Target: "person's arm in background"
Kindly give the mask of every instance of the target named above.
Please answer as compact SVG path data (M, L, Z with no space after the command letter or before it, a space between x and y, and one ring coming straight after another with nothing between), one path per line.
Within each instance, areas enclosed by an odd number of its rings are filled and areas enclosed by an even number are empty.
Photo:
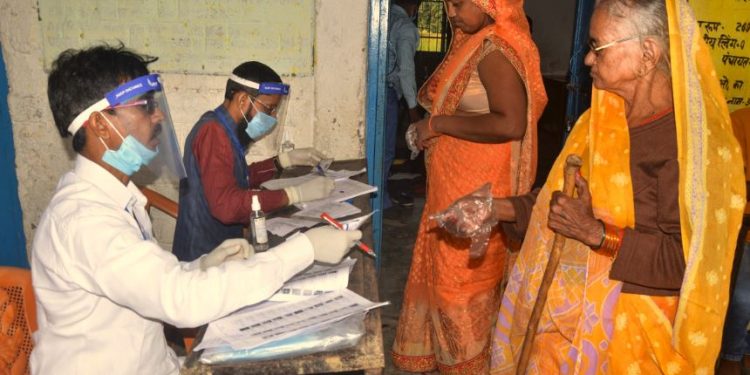
M249 190L241 188L237 183L233 172L234 168L234 156L231 144L220 124L216 123L210 123L202 127L193 142L192 147L197 162L202 184L211 215L224 224L247 224L249 220L251 198L253 194L257 194L263 210L269 212L286 206L288 201L286 194L283 190Z
M399 69L398 75L403 96L409 108L409 115L410 123L418 122L421 119L417 101L416 73L414 59L419 41L419 34L416 27L408 27L400 29L404 31L397 38L397 58Z
M489 53L478 65L479 76L487 94L490 113L474 116L461 116L455 115L433 116L430 130L430 119L421 120L416 124L418 136L417 144L421 149L428 145L424 143L439 135L444 134L475 142L486 143L501 143L509 141L522 139L525 133L527 124L527 101L525 88L521 79L513 66L498 49Z

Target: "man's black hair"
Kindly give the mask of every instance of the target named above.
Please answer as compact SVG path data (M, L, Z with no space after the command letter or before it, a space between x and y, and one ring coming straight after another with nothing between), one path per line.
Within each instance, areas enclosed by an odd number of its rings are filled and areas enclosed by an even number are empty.
M149 73L147 66L158 58L139 54L127 49L121 44L113 46L105 44L79 50L69 49L61 53L52 64L52 68L48 78L48 99L56 126L62 137L66 137L70 134L67 129L75 117L93 104L102 99L109 91L126 82ZM73 147L76 152L80 152L85 144L85 131L78 130L73 138Z
M232 74L244 79L259 83L264 82L276 82L281 83L282 81L280 77L273 69L262 63L255 61L249 61L237 66L232 72ZM239 91L245 92L254 97L258 95L258 90L252 89L237 83L231 80L227 80L225 95L225 99L231 100L234 94Z

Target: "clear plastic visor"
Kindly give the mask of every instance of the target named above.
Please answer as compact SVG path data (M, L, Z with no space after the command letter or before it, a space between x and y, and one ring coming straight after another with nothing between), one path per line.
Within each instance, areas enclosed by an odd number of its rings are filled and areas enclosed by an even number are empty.
M111 92L107 94L107 101L111 104L103 110L109 114L113 115L127 132L123 137L132 136L149 149L158 151L157 155L151 163L140 170L137 174L152 174L151 178L167 178L175 182L186 177L186 172L183 164L180 150L166 96L164 95L160 75L152 74L138 78L120 86Z
M278 150L281 144L289 102L290 85L279 82L256 82L241 78L233 74L229 79L254 91L258 95L251 95L254 107L258 111L262 112L277 119L277 123L272 132L256 141L261 141L264 145L269 147L274 150Z

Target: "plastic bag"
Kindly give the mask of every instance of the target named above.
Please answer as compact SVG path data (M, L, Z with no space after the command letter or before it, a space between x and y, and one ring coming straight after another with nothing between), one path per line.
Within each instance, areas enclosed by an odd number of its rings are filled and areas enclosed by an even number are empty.
M269 360L299 356L326 351L334 351L354 347L365 334L364 320L366 313L351 316L316 331L309 332L266 344L255 348L244 350L233 350L230 346L206 349L201 355L199 361L206 364L224 364L228 363Z
M417 138L416 123L411 123L408 128L405 135L407 147L411 152L410 159L415 161L420 152L416 144Z
M474 259L482 257L486 252L491 232L494 227L499 221L493 217L493 200L491 192L491 184L487 183L472 193L457 200L443 211L429 216L438 222L439 226L451 234L458 237L471 239L470 254L470 258Z

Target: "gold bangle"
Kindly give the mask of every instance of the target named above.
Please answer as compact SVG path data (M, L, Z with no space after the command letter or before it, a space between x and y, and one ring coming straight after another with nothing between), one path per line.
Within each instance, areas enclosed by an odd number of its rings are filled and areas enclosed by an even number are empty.
M428 127L429 131L433 133L435 132L432 123L432 119L433 121L434 116L430 116L428 122Z

